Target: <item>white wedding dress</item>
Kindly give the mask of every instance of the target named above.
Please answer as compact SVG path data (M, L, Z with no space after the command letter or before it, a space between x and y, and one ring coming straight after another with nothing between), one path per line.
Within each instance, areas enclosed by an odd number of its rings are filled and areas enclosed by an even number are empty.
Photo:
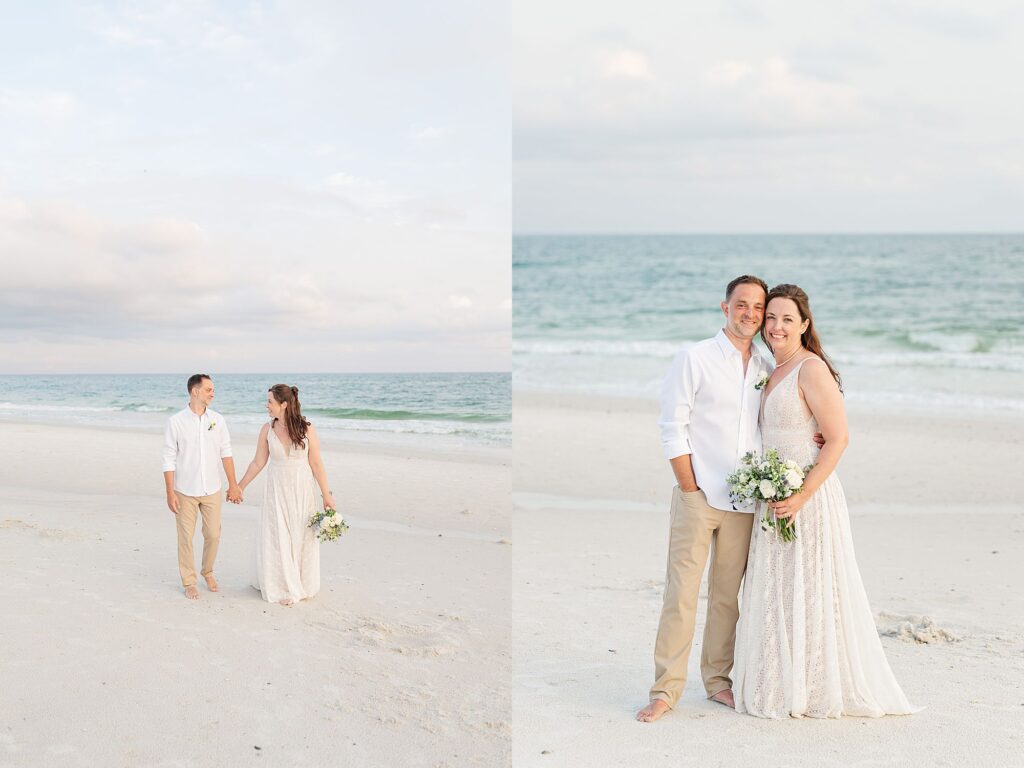
M312 597L320 590L319 544L313 529L308 527L309 518L318 510L316 487L308 459L308 443L300 448L283 445L271 426L268 432L269 461L264 497L256 536L254 586L260 590L264 599L273 603L289 599L294 602Z
M734 689L736 711L767 718L864 716L873 717L919 711L907 701L886 660L855 558L846 501L840 482L833 472L801 508L796 519L797 540L788 543L758 524L764 512L763 504L757 509L743 589L735 652ZM762 404L761 426L764 449L777 448L782 459L793 459L802 467L814 462L819 451L812 438L819 428L799 396L797 380L803 361L773 388Z

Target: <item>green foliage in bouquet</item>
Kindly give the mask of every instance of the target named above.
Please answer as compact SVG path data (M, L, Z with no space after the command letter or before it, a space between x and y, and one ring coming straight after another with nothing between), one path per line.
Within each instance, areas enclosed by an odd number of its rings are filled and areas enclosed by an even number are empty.
M776 449L768 449L763 458L753 452L748 452L742 457L739 468L726 479L733 500L737 503L760 502L765 504L765 511L761 521L762 530L773 529L784 541L791 542L797 538L793 519L777 519L767 503L785 499L802 490L804 479L813 465L802 468L793 460L783 460Z
M317 538L321 541L333 541L338 539L349 527L341 515L334 509L329 507L311 516L308 527L317 529Z

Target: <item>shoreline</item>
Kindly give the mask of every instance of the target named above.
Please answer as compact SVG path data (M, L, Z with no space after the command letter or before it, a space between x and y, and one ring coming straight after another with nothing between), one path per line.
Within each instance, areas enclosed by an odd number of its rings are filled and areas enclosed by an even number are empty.
M539 408L563 410L608 411L621 411L635 413L649 412L654 414L655 429L659 410L659 400L657 396L618 395L523 388L516 388L512 394L513 408ZM940 415L961 422L974 422L978 420L994 423L1003 423L1008 420L1024 423L1024 411L997 412L992 409L966 409L951 416L943 407L922 403L867 402L863 400L855 400L846 404L848 413L863 415L876 414L886 416L924 418Z
M324 450L349 450L381 456L392 456L398 452L410 458L457 462L467 461L485 464L508 464L511 460L511 444L468 444L459 448L449 445L439 445L435 448L412 444L434 440L440 443L450 438L445 435L412 434L398 439L363 440L338 436L336 432L320 430L321 444ZM91 424L79 422L40 419L0 417L0 424L110 433L127 435L131 434L158 435L162 440L163 426L133 426L110 424ZM231 428L232 444L239 443L253 444L261 429L250 430L243 427L239 429Z
M919 414L906 410L896 413L853 405L847 411L851 439L837 470L852 511L862 504L891 503L917 505L1004 505L1015 496L1010 482L1018 475L1018 456L1024 448L1024 416L1010 415L977 417L972 414ZM667 505L675 479L662 455L658 424L658 404L654 401L559 395L551 396L514 392L517 436L514 445L514 492L597 499L610 499Z

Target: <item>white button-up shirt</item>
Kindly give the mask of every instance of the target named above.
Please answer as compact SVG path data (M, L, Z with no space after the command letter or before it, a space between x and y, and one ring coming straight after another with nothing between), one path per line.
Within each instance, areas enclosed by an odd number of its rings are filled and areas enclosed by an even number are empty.
M221 459L232 456L230 437L224 418L218 413L208 408L200 417L187 407L169 418L166 426L163 453L163 472L175 471L174 490L188 496L205 496L218 492L221 488Z
M771 373L774 364L762 356L754 344L751 348L751 356L744 375L742 354L721 329L715 337L698 342L676 355L662 388L660 428L665 457L671 459L689 453L697 484L704 491L710 506L723 510L753 511L753 506L733 506L725 478L735 470L746 451L760 452L762 448L758 419L762 391L755 388L762 377Z

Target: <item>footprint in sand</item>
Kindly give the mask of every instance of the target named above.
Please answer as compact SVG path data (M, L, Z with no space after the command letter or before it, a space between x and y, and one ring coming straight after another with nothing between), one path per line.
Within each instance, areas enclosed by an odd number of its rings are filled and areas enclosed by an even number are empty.
M462 621L456 617L445 616L433 626L424 626L400 623L390 623L366 616L344 617L338 616L336 620L307 620L308 625L321 630L345 636L367 646L386 649L404 655L426 657L450 656L458 653L462 645L456 635L464 632L458 628Z

